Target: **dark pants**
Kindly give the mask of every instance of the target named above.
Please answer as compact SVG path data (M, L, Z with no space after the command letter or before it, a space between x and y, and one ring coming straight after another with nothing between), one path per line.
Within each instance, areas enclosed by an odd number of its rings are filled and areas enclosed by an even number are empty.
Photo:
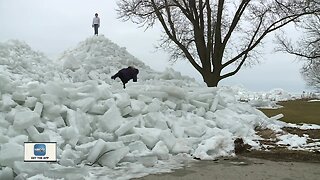
M98 35L98 30L99 26L98 28L99 25L98 24L94 24L94 35Z

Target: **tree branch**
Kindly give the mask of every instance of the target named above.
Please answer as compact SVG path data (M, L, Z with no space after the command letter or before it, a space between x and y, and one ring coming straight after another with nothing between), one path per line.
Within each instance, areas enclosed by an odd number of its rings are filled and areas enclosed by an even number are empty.
M226 35L223 41L223 46L225 47L232 34L240 19L243 13L250 1L251 0L243 0L239 6L235 14L230 27L229 30Z

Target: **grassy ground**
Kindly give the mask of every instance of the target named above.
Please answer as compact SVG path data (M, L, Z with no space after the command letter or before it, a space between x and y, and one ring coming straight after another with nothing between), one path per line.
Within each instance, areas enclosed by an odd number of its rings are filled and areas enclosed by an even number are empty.
M261 144L268 145L266 150L254 150L246 151L242 154L248 157L252 157L272 160L277 161L287 161L292 162L296 161L303 162L313 162L320 163L320 151L317 145L315 147L312 151L304 151L292 150L288 149L284 146L277 145L277 140L275 132L269 129L257 129L257 134L263 138L260 142ZM279 119L286 122L295 123L301 123L320 124L320 102L308 102L308 100L301 100L296 100L281 102L277 103L284 107L277 109L259 109L263 112L269 117L279 114L284 114L284 118ZM308 143L319 143L320 133L320 129L313 129L303 130L296 128L286 127L282 129L285 132L292 134L297 135L301 137L307 134L310 139L308 139Z
M308 100L303 100L299 99L301 100L296 100L281 102L277 103L282 106L284 107L277 109L259 109L263 112L269 117L282 113L285 116L279 120L281 120L286 122L295 123L304 123L319 124L320 126L320 103L319 101L313 102L308 102Z

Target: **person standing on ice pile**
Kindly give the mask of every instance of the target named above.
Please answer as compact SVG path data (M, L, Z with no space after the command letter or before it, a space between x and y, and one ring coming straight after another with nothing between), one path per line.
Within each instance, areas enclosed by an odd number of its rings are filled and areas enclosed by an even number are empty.
M95 17L93 19L92 26L94 29L94 35L98 35L98 29L100 26L100 18L98 17L98 13L95 13Z
M110 78L114 80L118 77L120 78L123 84L123 88L125 89L126 88L125 85L129 80L133 79L133 82L137 82L137 75L139 72L139 70L131 66L127 67L129 68L124 68L119 71L114 75Z

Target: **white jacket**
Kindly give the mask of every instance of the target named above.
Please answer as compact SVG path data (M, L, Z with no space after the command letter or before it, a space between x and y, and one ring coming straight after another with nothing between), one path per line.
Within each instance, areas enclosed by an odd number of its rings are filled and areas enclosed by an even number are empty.
M97 24L100 26L100 18L98 17L94 17L93 20L92 25Z

